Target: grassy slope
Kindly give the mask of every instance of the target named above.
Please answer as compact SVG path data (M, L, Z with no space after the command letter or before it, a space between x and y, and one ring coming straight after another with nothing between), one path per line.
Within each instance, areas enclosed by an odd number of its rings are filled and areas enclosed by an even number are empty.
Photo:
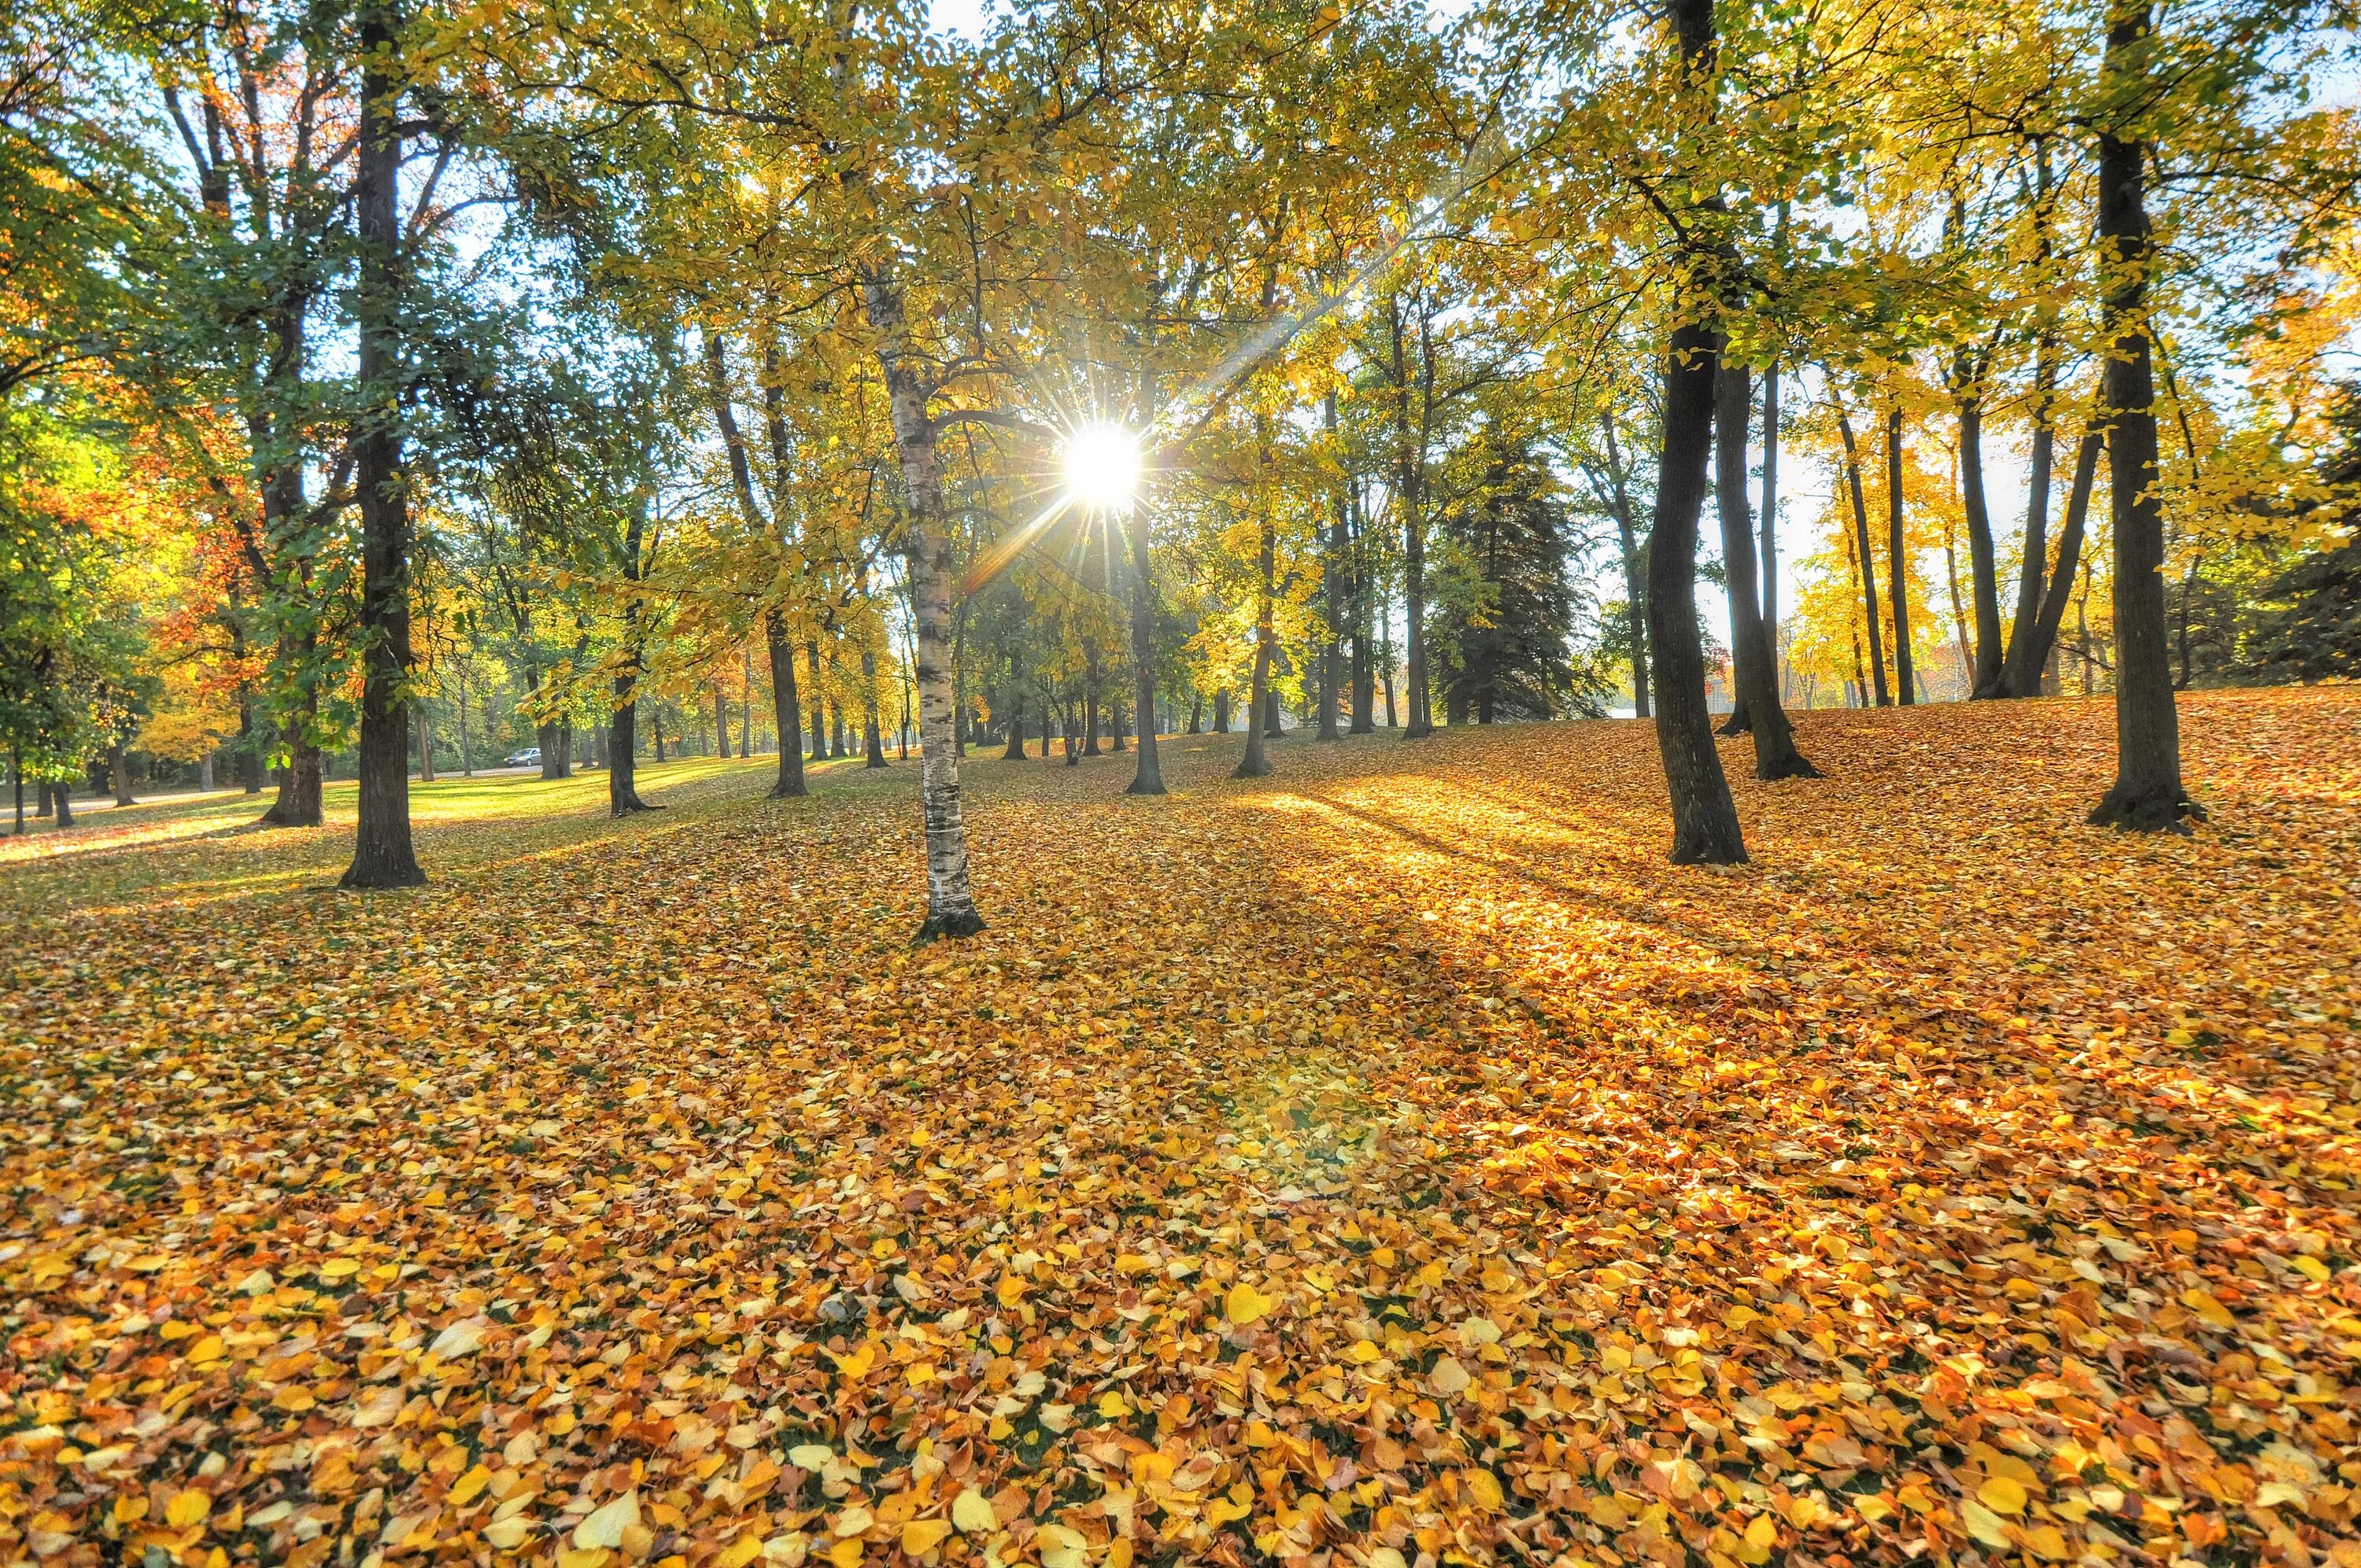
M605 781L445 783L417 794L427 890L363 898L332 892L349 831L247 832L246 802L124 814L1 869L0 1277L21 1516L0 1528L93 1543L126 1495L148 1498L134 1543L192 1486L214 1511L159 1542L316 1562L346 1530L443 1556L540 1542L625 1492L639 1520L620 1549L699 1561L743 1537L780 1562L840 1542L1053 1556L1135 1532L1142 1557L1357 1552L1703 1551L1759 1562L1773 1542L1880 1556L1928 1535L1938 1550L2247 1552L2273 1532L2345 1537L2348 1343L2361 1343L2353 1192L2361 703L2350 690L2207 696L2186 702L2191 777L2217 817L2193 841L2129 840L2075 826L2106 779L2111 715L2093 702L1805 716L1799 734L1828 781L1738 788L1755 863L1719 872L1664 866L1661 787L1643 726L1593 724L1280 748L1276 779L1225 784L1235 739L1168 742L1171 800L1123 799L1127 758L1066 769L975 758L969 773L983 938L953 951L905 952L921 895L912 772L832 771L806 803L765 802L762 762L650 770L665 813L617 825L598 815ZM997 1496L997 1522L930 1542L964 1486ZM806 1482L822 1445L882 1462ZM117 1448L116 1469L63 1468L64 1451Z

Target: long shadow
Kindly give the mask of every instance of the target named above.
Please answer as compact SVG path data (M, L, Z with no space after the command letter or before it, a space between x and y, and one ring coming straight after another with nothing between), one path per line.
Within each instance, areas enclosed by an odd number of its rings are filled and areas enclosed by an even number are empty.
M1595 889L1519 865L1507 858L1494 859L1475 853L1438 837L1370 810L1318 795L1305 794L1305 798L1315 800L1326 807L1433 853L1465 861L1511 881L1557 895L1565 900L1609 911L1625 921L1686 938L1718 953L1728 938L1709 928L1675 920L1658 910L1607 895Z

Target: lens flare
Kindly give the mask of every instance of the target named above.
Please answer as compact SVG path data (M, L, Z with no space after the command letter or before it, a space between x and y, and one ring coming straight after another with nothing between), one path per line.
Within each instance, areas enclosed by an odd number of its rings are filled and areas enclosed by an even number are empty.
M1114 510L1128 505L1137 494L1144 458L1138 435L1118 424L1101 422L1082 426L1066 438L1061 454L1066 492L1075 501L1093 510Z

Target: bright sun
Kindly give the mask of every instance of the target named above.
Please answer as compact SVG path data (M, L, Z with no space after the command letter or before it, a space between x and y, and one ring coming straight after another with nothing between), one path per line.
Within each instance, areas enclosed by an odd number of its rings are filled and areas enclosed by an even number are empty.
M1093 509L1115 509L1130 503L1137 491L1142 466L1142 455L1138 436L1117 423L1101 422L1083 426L1067 436L1061 455L1067 490L1075 499Z

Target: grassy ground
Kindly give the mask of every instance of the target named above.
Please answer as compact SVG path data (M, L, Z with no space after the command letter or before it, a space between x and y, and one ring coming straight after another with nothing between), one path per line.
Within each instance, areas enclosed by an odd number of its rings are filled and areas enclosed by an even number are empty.
M362 897L333 891L348 850L348 787L320 831L255 831L248 801L159 807L0 851L0 1548L60 1563L536 1558L567 1564L873 1562L1708 1562L2321 1560L2356 1568L2356 990L2361 990L2361 696L2350 688L2188 698L2189 775L2215 817L2192 840L2132 840L2077 826L2108 774L2112 714L2089 701L1803 717L1798 734L1827 781L1737 787L1754 863L1723 872L1666 867L1661 784L1644 726L1602 723L1279 747L1277 778L1230 784L1235 738L1168 741L1169 800L1123 798L1128 758L1065 768L972 758L970 817L985 936L956 948L906 949L922 905L913 769L828 771L807 802L769 803L762 762L648 770L664 812L619 824L599 816L606 780L444 782L415 795L428 889Z

